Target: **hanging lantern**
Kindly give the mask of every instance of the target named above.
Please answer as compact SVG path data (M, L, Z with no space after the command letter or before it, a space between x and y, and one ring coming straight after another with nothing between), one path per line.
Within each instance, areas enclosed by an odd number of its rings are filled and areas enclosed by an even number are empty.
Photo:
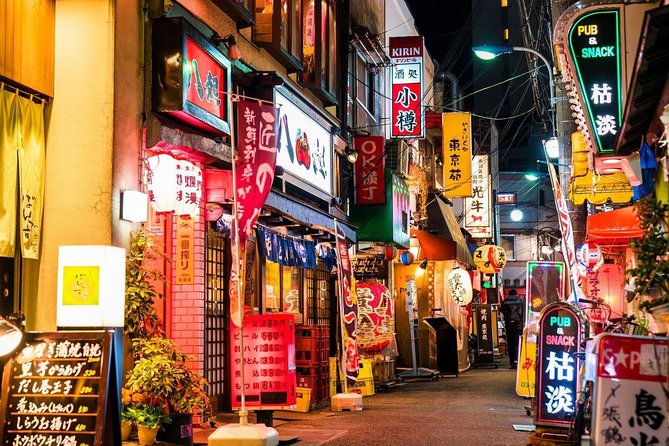
M397 255L397 248L391 245L386 245L384 251L384 256L386 261L391 262Z
M588 272L597 270L603 263L603 256L599 246L594 243L586 241L578 247L576 255L577 257L578 263L584 266Z
M495 245L485 245L476 249L473 256L474 263L481 272L488 274L492 274L500 272L504 267L506 263L506 253L504 249Z
M456 268L449 273L447 279L449 292L455 303L460 306L466 305L472 301L473 292L471 280L467 271L460 268Z
M414 255L409 251L404 251L399 257L400 262L404 265L409 265L413 263L414 259Z
M622 266L615 264L605 264L596 271L592 271L587 274L587 294L589 299L596 300L601 299L611 307L611 317L621 317L623 313L626 313L626 301L623 297L625 296L625 276Z
M149 198L150 204L156 212L170 212L175 210L177 192L176 177L177 161L172 156L165 154L148 157L146 164L145 182Z
M176 215L188 215L195 216L199 214L200 203L202 194L202 172L200 168L191 162L184 160L178 160L176 170L176 182L177 186L175 207L174 211Z

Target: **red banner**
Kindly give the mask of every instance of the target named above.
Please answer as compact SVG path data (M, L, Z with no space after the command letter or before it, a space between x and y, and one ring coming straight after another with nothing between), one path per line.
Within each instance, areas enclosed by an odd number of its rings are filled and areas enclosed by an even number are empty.
M238 327L241 323L238 304L238 271L244 268L243 264L246 257L246 240L252 234L253 228L272 186L275 172L277 150L276 127L278 111L274 106L240 100L237 104L237 142L238 150L233 188L235 196L236 213L232 226L233 235L230 300L231 321ZM235 247L237 240L239 245Z
M391 137L422 137L424 130L424 119L422 106L423 96L423 38L419 36L412 36L408 37L398 37L390 38L390 56L392 64L391 115Z
M351 293L351 265L348 253L348 245L341 229L335 220L337 264L340 314L342 319L341 323L343 335L342 349L340 363L341 364L348 383L354 383L357 381L359 360L356 340L357 318L358 309L354 294Z
M353 140L353 146L358 154L358 159L354 166L355 190L355 205L385 204L386 199L385 186L385 138L382 136L370 136L368 137L355 137Z

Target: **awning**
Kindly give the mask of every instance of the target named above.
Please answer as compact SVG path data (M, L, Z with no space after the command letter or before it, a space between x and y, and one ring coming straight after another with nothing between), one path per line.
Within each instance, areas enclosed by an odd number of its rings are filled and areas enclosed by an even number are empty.
M450 259L456 259L473 266L473 260L465 239L460 228L456 218L450 206L439 197L430 194L429 198L432 202L427 206L428 222L429 227L435 230L437 236L442 239L455 243L455 254L450 257ZM421 241L421 247L425 246Z
M417 260L427 259L432 261L443 260L452 260L457 257L456 250L456 244L454 241L423 231L412 228L411 231L411 237L416 237L420 244L420 251Z
M594 242L604 249L620 249L626 247L630 239L636 238L640 238L644 232L640 227L638 217L634 206L627 207L618 209L611 211L595 214L587 217L586 230L586 240Z

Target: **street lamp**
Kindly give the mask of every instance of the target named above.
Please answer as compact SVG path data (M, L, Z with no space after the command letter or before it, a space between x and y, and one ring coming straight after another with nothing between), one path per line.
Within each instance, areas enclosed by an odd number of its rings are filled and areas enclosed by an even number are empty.
M525 47L494 45L473 46L473 50L476 56L483 60L491 60L502 54L507 54L514 51L531 53L539 58L543 62L547 69L549 82L550 104L552 134L553 138L557 136L556 131L555 120L553 114L555 110L554 80L551 66L548 60L540 53L533 49Z

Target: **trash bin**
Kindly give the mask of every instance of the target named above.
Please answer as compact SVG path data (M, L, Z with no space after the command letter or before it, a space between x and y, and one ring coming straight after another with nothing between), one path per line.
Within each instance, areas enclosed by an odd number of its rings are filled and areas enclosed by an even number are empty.
M459 374L457 342L457 331L453 325L444 317L430 317L422 319L430 328L430 355L430 367L434 368L443 374L448 374L458 376Z

